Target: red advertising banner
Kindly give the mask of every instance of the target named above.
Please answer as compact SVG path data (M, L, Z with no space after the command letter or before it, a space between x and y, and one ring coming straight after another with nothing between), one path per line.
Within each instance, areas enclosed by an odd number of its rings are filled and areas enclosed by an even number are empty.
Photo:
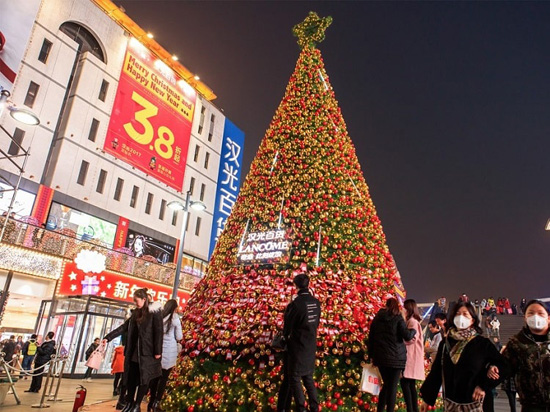
M40 185L37 193L31 216L36 218L41 224L45 223L52 203L54 192L52 188L42 185Z
M124 275L108 271L104 271L100 273L87 273L78 269L76 264L72 262L66 264L59 284L59 294L64 296L85 295L91 295L113 299L128 302L133 302L133 293L138 289L143 288L147 288L154 300L164 304L171 296L172 288L168 286L142 279ZM178 291L178 301L181 307L188 301L190 294L182 291Z
M115 237L113 248L115 250L120 248L125 247L128 233L129 221L127 218L120 216Z
M135 39L131 39L127 49L104 146L105 151L135 167L178 191L182 191L184 170L186 162L192 122L196 99L196 91L169 68L155 57L151 52Z

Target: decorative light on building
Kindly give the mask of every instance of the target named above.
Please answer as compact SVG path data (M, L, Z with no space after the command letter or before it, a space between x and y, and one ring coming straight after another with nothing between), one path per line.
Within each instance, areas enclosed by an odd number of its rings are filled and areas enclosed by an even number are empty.
M96 251L84 249L79 252L77 256L74 260L77 265L77 268L87 273L91 272L94 273L99 273L103 272L106 268L106 256Z

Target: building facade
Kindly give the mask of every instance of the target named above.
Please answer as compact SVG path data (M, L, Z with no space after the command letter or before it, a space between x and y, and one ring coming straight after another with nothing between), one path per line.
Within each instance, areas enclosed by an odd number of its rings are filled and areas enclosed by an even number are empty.
M2 44L0 86L11 93L10 104L33 112L41 119L38 127L18 124L5 109L0 116L0 146L8 156L27 160L22 176L10 159L0 161L1 174L8 184L1 183L0 213L10 214L0 246L4 257L0 259L0 284L10 279L10 294L2 322L4 333L46 332L45 328L57 330L63 348L71 357L73 373L82 372L82 352L90 341L123 320L134 287L148 286L160 301L169 298L179 240L185 229L180 297L182 305L194 286L204 274L210 254L238 193L244 135L212 102L215 94L109 0L30 0L25 3L0 0ZM189 213L186 227L182 228L185 212L172 210L167 206L172 202L184 203L188 192L193 201L202 201L207 210ZM99 269L93 266L98 262L88 251L99 254ZM29 148L30 154L22 157L21 148Z

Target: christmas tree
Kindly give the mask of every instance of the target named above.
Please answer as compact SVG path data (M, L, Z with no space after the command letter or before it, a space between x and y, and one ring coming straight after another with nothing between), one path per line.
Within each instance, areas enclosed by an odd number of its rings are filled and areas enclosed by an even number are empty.
M362 369L361 363L365 361L369 321L401 283L353 146L316 44L324 39L324 32L333 20L310 13L304 22L294 27L293 31L302 49L283 98L266 133L212 257L206 276L197 286L183 314L183 351L171 377L170 389L163 406L170 411L274 411L281 377L281 355L270 348L271 337L282 327L284 309L293 296L292 278L298 273L308 273L311 279L310 287L322 306L321 323L318 332L318 363L315 375L323 410L357 411L373 409L377 399L358 391Z

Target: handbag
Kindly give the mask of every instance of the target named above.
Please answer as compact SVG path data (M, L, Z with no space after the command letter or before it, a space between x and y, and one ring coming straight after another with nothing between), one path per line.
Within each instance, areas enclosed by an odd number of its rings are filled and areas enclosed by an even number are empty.
M380 392L381 388L381 380L378 368L371 363L367 363L363 368L361 382L359 390L363 392L366 392L376 396L378 396Z
M458 403L447 398L445 394L445 381L443 369L443 365L445 349L447 349L447 351L450 355L446 342L443 348L441 359L442 388L443 390L444 408L445 412L483 412L483 401L475 401L468 403Z
M276 350L281 351L285 351L287 347L287 343L282 331L278 331L274 336L271 343L271 347Z
M87 361L85 365L86 366L93 369L98 370L99 370L100 367L105 355L105 351L106 347L102 342L94 351L90 356Z

